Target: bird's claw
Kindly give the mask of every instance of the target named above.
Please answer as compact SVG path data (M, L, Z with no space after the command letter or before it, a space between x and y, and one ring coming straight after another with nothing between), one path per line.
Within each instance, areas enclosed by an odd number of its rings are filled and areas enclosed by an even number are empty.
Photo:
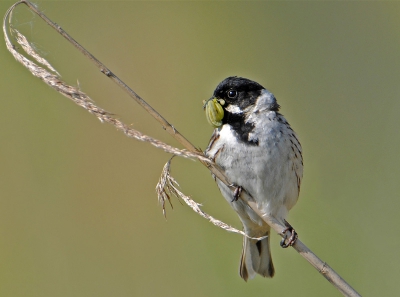
M280 245L282 248L286 248L293 245L296 241L298 237L298 235L294 228L285 220L284 221L286 228L280 233L284 235L284 236L280 243ZM286 234L287 231L290 231L291 233L291 234L289 238Z
M230 201L233 202L237 201L240 196L242 192L242 187L240 186L230 185L236 188L235 189L233 195L233 199Z

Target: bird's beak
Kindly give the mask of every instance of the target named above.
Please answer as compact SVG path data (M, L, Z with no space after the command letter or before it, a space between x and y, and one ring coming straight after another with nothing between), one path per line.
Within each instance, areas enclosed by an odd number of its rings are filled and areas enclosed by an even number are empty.
M224 100L215 98L212 97L204 102L203 109L205 109L206 115L206 117L208 121L212 126L216 128L221 126L222 124L222 120L224 116L224 110L222 106L223 105L225 104Z

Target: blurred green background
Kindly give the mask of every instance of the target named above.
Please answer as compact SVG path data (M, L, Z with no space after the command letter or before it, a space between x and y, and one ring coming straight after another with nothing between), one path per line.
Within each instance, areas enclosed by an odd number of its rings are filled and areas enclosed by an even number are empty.
M289 219L305 243L364 296L398 296L399 258L400 240L397 235L400 183L400 119L400 2L131 2L37 1L39 8L60 25L170 121L174 126L197 146L205 149L212 131L202 111L202 100L209 98L217 84L227 76L237 75L256 80L274 93L282 107L282 112L299 135L304 151L305 171L299 203L291 212ZM0 106L2 113L0 120L0 296L265 296L341 296L338 292L292 249L281 250L277 234L272 236L272 250L277 275L272 279L257 278L246 283L238 277L238 268L242 237L213 226L174 199L174 210L167 209L167 221L163 218L154 189L163 166L170 156L144 143L129 139L109 125L102 124L91 115L45 85L16 62L3 43L0 47ZM78 52L25 7L21 6L15 11L13 23L59 71L67 82L81 87L101 106L141 131L174 145L178 145L157 123ZM208 171L197 162L175 158L171 170L185 192L204 205L205 211L239 228L239 220L221 196ZM14 1L0 1L2 15Z

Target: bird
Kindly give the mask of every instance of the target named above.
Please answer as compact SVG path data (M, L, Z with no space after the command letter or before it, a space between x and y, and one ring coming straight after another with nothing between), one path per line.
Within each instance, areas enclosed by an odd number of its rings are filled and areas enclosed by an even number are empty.
M302 147L295 132L284 117L279 111L280 107L274 95L258 83L246 78L235 76L231 76L219 83L210 99L203 101L208 122L215 128L204 154L219 166L224 172L231 184L227 185L214 176L220 191L226 200L237 213L247 236L243 236L243 245L239 269L240 277L246 281L255 277L256 274L269 278L274 276L275 271L271 256L270 243L270 226L263 221L239 196L243 190L253 198L260 210L274 217L283 224L291 230L291 226L286 220L288 212L297 202L299 195L301 182L303 175L303 166ZM298 235L293 231L289 243L281 242L281 246L286 247L293 244Z

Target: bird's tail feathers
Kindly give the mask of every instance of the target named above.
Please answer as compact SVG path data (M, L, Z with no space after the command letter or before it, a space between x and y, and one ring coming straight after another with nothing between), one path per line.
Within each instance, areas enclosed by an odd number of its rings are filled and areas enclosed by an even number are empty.
M246 281L253 278L257 273L264 277L273 277L274 273L274 268L271 256L270 247L270 241L269 230L266 235L267 237L261 240L257 240L244 237L243 243L243 247L240 264L240 276Z

